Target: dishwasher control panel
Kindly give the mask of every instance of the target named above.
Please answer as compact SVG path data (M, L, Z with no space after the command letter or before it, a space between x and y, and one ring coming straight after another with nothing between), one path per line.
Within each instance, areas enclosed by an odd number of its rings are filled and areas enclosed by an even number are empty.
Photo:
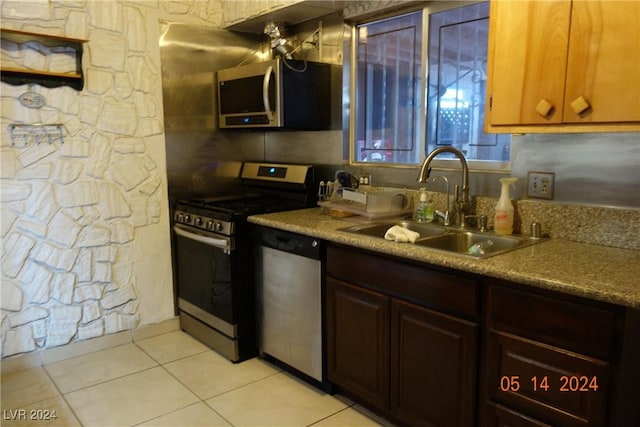
M321 241L315 238L272 228L261 227L257 229L256 238L256 242L260 245L314 259L320 259L322 246Z

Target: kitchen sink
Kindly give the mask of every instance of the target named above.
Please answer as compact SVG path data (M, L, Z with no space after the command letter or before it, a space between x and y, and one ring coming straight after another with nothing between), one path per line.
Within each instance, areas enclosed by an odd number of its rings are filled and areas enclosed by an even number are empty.
M510 236L501 236L489 233L477 232L461 232L454 232L434 238L417 241L416 244L434 249L436 249L463 254L479 258L485 258L534 244L540 241L526 237ZM481 244L488 241L492 241L492 246L483 249L484 253L471 253L470 248L476 244Z
M399 226L418 233L421 235L418 241L425 240L423 239L442 235L447 233L447 228L439 225L428 223L421 223L410 221L386 221L382 222L366 223L348 227L338 230L363 235L374 237L383 238L387 230L393 226Z
M412 221L388 221L359 224L337 230L384 239L385 232L392 226L400 226L419 233L421 237L416 240L415 245L476 258L486 258L536 244L546 239L532 239L527 236L512 235L508 236L498 235L490 232L470 231L428 223L420 223ZM483 245L486 241L491 241L490 247L483 248L483 253L471 253L470 248L477 244Z

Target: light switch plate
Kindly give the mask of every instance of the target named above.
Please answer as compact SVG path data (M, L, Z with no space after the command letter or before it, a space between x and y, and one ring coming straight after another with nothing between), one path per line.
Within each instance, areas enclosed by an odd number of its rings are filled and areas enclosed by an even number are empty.
M554 196L555 173L551 172L529 171L527 181L527 197L542 199L553 200Z

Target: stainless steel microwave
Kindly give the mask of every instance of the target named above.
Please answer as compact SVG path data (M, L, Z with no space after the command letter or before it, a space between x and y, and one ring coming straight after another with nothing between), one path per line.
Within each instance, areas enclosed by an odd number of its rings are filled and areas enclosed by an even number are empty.
M283 60L280 58L217 71L218 88L219 128L275 128L309 130L321 130L330 128L330 101L331 93L330 88L331 72L329 64L295 60Z

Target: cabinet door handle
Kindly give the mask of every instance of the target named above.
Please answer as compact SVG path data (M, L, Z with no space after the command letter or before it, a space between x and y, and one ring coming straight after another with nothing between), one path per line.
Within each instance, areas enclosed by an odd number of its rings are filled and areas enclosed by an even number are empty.
M544 118L548 116L552 111L554 107L553 106L552 104L545 99L541 99L536 106L536 111L540 116Z
M575 113L579 115L583 113L589 109L591 107L589 103L583 96L580 96L570 103L571 107Z

